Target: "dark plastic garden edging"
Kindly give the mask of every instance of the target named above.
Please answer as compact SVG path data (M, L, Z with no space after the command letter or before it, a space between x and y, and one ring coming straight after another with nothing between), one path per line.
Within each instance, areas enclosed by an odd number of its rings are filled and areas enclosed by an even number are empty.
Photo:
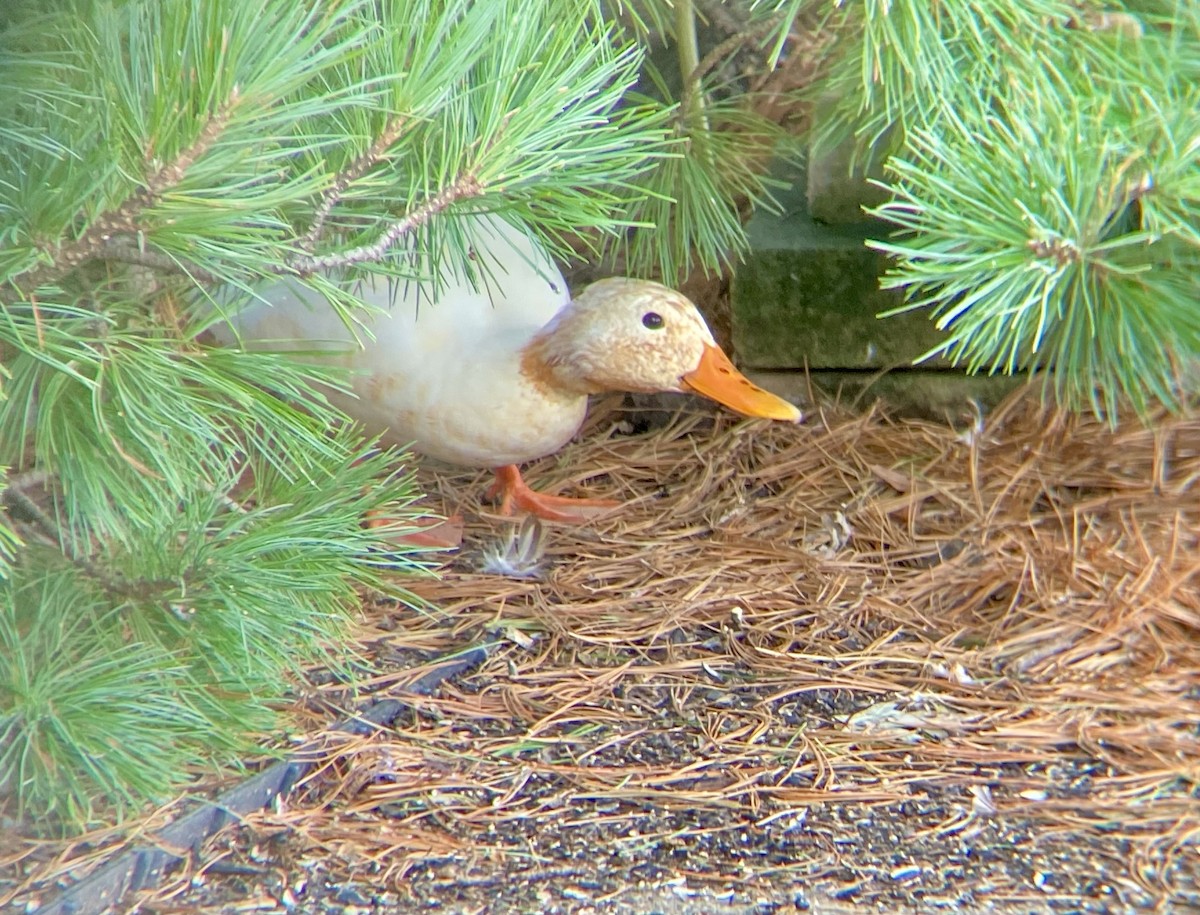
M129 892L156 886L168 872L183 862L189 853L198 851L202 844L225 826L287 794L313 767L319 757L319 746L313 742L219 795L151 836L156 845L143 844L117 853L110 861L34 911L32 915L100 915L119 903ZM338 723L332 730L363 735L390 725L408 705L403 699L389 698L374 701L357 714ZM490 645L465 651L408 686L403 692L416 696L431 694L441 683L481 663Z

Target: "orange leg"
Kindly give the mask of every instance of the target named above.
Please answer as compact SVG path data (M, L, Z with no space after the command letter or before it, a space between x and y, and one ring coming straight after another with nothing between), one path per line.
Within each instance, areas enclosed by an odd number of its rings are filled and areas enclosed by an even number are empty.
M621 503L609 500L562 497L538 493L527 486L516 465L506 465L494 469L496 479L486 495L491 499L500 499L499 511L503 515L510 515L516 507L543 520L577 524L586 522Z

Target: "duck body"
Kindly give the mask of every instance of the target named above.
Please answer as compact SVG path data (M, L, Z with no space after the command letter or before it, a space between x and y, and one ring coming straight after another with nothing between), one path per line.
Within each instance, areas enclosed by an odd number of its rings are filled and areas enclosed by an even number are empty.
M586 415L588 395L609 391L701 393L747 415L799 421L798 409L747 381L717 346L694 304L661 284L624 278L602 279L571 300L563 277L545 252L522 233L493 216L467 216L475 259L487 258L479 284L444 270L435 292L431 284L375 276L356 282L350 291L373 309L361 317L362 334L351 333L324 295L300 283L281 281L258 291L255 300L214 331L222 343L299 352L350 369L350 392L328 391L329 398L370 433L433 458L462 466L495 468L502 512L517 506L551 520L574 520L565 503L585 502L537 494L525 486L516 465L556 452L576 434Z
M315 351L320 361L348 368L351 394L328 390L329 400L386 443L410 447L423 455L461 466L489 468L526 462L557 451L576 433L586 415L587 395L539 383L521 368L523 349L569 301L566 284L557 268L543 254L541 264L528 240L511 232L489 240L490 249L505 266L505 273L495 266L489 283L477 289L464 277L444 277L435 295L428 286L377 275L353 284L351 292L376 310L361 317L364 333L356 339L322 294L300 283L280 282L260 291L258 300L235 317L232 330L250 346Z

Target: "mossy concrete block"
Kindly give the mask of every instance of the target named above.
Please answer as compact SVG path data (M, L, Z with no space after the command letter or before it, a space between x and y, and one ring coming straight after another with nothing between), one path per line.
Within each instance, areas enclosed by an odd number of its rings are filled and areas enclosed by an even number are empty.
M734 273L731 295L732 342L743 366L767 369L874 369L909 365L945 340L924 313L909 313L883 318L877 316L902 304L900 293L879 289L879 278L887 266L887 258L865 247L867 238L886 236L887 226L876 222L829 226L813 221L803 209L793 209L781 217L758 212L748 226L751 251Z
M822 141L810 143L805 171L803 177L807 211L816 221L828 224L856 224L868 218L865 210L872 209L886 202L890 195L879 183L885 180L884 164L890 151L894 151L897 135L893 128L888 128L876 137L870 148L864 148L860 138L848 135L836 143L830 134ZM817 101L813 113L812 136L824 136L823 129L839 107L844 107L842 98L827 94Z
M895 415L959 423L971 422L979 415L988 413L1013 392L1029 383L1025 376L970 376L957 371L909 369L901 371L878 373L848 372L788 372L747 370L747 376L755 383L809 410L813 406L811 393L815 391L843 403L864 407L877 400L882 401Z
M867 218L865 210L882 205L889 197L888 191L873 183L884 178L881 158L876 158L867 165L851 164L855 144L850 140L826 152L811 151L806 173L807 209L814 219L827 224L857 224Z

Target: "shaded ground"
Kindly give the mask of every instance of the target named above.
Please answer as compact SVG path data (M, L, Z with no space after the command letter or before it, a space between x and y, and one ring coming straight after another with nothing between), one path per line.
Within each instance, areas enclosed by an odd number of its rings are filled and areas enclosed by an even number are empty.
M295 704L310 734L373 697L389 696L464 647L490 646L485 662L410 705L393 726L371 736L329 735L324 763L291 797L209 842L193 862L142 901L141 912L295 911L361 913L423 907L455 912L830 912L909 911L1096 912L1199 908L1200 556L1200 421L1184 419L1111 432L1088 421L1061 419L1016 400L977 429L866 417L818 416L797 428L686 414L666 429L640 436L602 410L583 441L529 471L534 484L579 494L629 497L637 502L581 530L528 531L527 561L512 524L480 514L484 477L424 472L435 504L467 515L468 546L434 579L411 585L432 609L368 601L360 639L379 672L351 686L316 671ZM0 896L21 910L54 894L46 879L77 880L120 836L70 848L14 844L0 874Z

